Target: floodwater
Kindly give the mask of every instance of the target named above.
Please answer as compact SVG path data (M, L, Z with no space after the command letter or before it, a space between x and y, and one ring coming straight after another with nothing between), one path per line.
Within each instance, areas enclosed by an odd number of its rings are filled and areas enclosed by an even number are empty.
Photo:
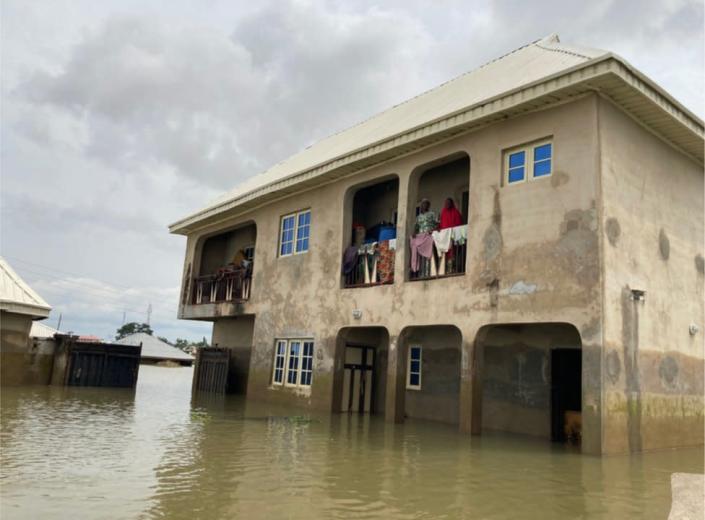
M475 519L560 518L666 518L670 507L670 475L674 472L703 472L703 449L667 451L635 456L599 458L579 455L572 449L522 437L501 435L474 437L458 434L455 427L410 420L403 425L391 425L376 417L312 415L306 412L248 403L237 397L190 400L191 368L141 367L137 390L39 387L10 388L2 391L0 510L1 519L246 518L471 518Z

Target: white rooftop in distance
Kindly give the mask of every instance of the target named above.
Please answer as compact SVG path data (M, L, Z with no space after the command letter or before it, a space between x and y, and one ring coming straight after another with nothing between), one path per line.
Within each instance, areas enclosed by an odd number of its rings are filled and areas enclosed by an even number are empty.
M151 335L144 333L135 333L114 342L117 344L131 345L138 346L141 342L142 346L141 357L149 359L172 360L188 360L193 361L194 357L177 348Z
M53 338L54 335L60 331L40 321L33 321L30 331L30 337L39 338Z
M51 306L28 285L11 267L2 256L0 259L0 310L20 314L29 315L35 318L45 318L49 316Z

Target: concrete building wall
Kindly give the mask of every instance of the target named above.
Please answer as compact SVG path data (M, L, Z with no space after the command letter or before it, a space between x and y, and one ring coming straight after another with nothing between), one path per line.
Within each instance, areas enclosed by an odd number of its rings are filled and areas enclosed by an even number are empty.
M221 319L214 322L211 345L228 348L230 352L228 383L229 392L244 394L247 390L248 378L255 320L255 316L248 315Z
M7 386L43 384L49 384L51 377L51 373L54 355L52 344L34 340L29 337L32 321L30 316L0 311L0 384Z
M406 388L405 397L405 416L413 418L417 418L455 424L459 423L460 367L462 339L460 331L455 327L439 326L441 327L413 327L407 330L407 347L418 345L422 347L422 384L420 390ZM408 349L404 355L408 356Z
M604 434L605 452L620 452L703 444L703 390L704 284L703 167L649 132L608 101L601 100L599 109L604 240L604 364ZM634 301L632 290L646 291L644 301ZM700 329L695 335L688 333L692 323Z
M584 346L586 391L584 395L587 451L600 451L601 297L597 202L596 96L588 96L564 105L506 120L302 193L292 195L188 236L184 276L187 285L199 238L250 220L257 224L256 262L250 300L243 304L181 305L181 317L219 320L237 313L256 314L248 388L248 395L277 402L327 409L332 409L337 339L340 329L355 326L381 326L390 332L386 413L398 419L403 410L405 365L400 354L407 340L399 334L408 326L455 325L462 333L458 422L463 431L475 430L481 419L473 415L475 336L482 326L490 323L549 322L561 321L573 324L581 334ZM468 154L471 165L467 272L462 276L426 281L404 282L409 253L405 230L415 217L408 201L417 201L418 182L410 182L418 168L444 158ZM395 284L353 289L341 289L340 272L343 247L348 244L351 215L342 210L350 187L392 175L399 176L399 192ZM274 338L311 337L315 342L313 385L310 389L271 388ZM502 150L551 136L554 144L553 176L513 186L502 186ZM276 256L280 216L309 207L312 213L310 252L282 258ZM455 190L455 181L440 192Z
M579 333L571 325L557 324L546 324L536 325L528 324L512 326L499 325L491 329L483 343L484 349L482 377L482 425L484 429L531 435L551 439L551 392L552 378L550 353L552 349L581 349ZM578 379L581 374L574 374Z

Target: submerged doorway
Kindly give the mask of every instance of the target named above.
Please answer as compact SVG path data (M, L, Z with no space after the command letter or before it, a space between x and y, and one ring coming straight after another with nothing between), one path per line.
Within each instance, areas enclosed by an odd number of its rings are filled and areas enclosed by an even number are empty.
M389 343L389 332L383 327L346 327L339 330L336 341L336 356L331 407L332 413L384 414L387 378L387 363Z
M345 348L345 355L341 411L352 413L374 413L375 363L375 347L348 344Z
M581 380L582 368L582 353L579 349L563 348L551 350L551 436L553 441L562 442L570 441L575 442L580 442L581 422L582 384Z

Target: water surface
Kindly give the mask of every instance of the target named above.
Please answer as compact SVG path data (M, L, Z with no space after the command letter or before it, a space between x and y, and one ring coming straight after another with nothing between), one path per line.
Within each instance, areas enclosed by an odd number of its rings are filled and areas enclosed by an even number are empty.
M474 437L458 434L455 427L416 420L393 426L376 417L313 415L307 412L252 403L233 397L191 400L190 387L192 369L141 366L137 390L41 387L3 388L1 420L0 513L3 520L45 518L115 519L142 518L409 518L537 519L566 518L666 518L670 507L670 475L674 472L703 472L703 449L672 450L642 455L599 458L579 455L573 449L517 436L495 435Z

